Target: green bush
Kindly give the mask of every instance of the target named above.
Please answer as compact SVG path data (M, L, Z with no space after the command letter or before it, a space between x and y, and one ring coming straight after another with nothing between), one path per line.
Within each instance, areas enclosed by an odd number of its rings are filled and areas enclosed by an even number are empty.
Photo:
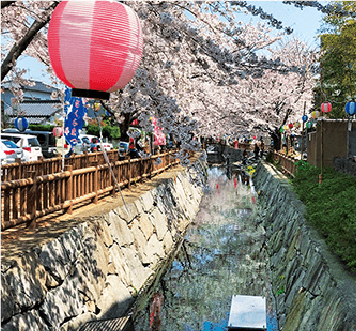
M29 127L30 130L37 131L47 131L52 132L54 127L55 127L54 125L50 125L36 124L30 124Z
M307 219L315 225L319 231L325 238L326 242L336 254L340 256L343 261L345 261L350 268L356 271L356 179L355 177L337 172L331 168L326 168L323 172L323 177L322 184L319 184L319 179L320 169L310 165L304 161L299 161L296 165L296 169L295 176L292 182L295 191L307 207Z

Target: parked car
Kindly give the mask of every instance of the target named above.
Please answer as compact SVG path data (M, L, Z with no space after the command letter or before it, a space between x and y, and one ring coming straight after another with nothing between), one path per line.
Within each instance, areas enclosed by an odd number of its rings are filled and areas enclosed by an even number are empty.
M13 141L9 140L3 140L2 138L0 146L1 164L15 163L16 159L21 159L22 163L26 161L25 157L24 157L22 148L18 147Z
M90 152L91 150L91 146L87 142L83 142L78 136L77 143L73 148L74 154L78 155L82 155L84 151Z
M92 141L92 142L94 145L93 147L95 151L95 147L99 152L101 149L100 139L93 138ZM113 145L112 144L107 142L103 142L103 146L105 150L109 150L113 149Z
M96 149L96 144L92 143L88 137L84 137L81 139L84 145L85 143L88 147L88 149L89 153L93 153Z
M12 133L2 132L1 135L1 139L4 140L9 140L14 142L17 146L22 148L26 161L34 161L38 160L39 157L43 157L42 150L42 148L39 143L36 136L34 135L16 133Z
M51 158L57 156L58 152L56 146L55 137L53 134L53 132L45 131L30 130L28 129L23 132L21 132L16 129L11 128L13 129L6 129L2 132L11 133L28 134L36 136L38 141L42 148L43 157L46 158Z

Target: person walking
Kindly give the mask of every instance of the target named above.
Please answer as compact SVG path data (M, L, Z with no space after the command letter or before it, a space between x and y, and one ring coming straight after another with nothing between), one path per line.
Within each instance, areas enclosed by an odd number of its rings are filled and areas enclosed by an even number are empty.
M257 158L258 160L259 156L260 149L257 142L255 145L254 152L256 160Z
M242 164L246 165L248 156L247 150L245 149L244 148L243 155Z
M262 138L261 136L260 149L260 156L262 159L264 152L264 143Z

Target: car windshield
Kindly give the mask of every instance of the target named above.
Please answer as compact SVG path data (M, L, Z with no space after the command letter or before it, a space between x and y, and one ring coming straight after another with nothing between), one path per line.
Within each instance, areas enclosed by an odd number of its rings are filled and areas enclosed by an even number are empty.
M28 139L29 146L33 147L37 147L40 146L38 140L35 138L32 138Z
M85 143L90 143L89 139L87 138L82 138L82 141Z
M6 141L2 140L2 143L8 148L18 148L18 146L12 141Z

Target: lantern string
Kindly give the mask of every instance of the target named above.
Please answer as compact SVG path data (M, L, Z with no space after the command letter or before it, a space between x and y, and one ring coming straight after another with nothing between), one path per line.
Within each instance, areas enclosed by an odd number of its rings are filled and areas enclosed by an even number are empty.
M100 147L103 152L103 155L107 163L112 177L114 181L114 187L118 186L123 202L126 209L127 213L129 213L129 210L126 203L121 189L120 186L117 181L115 175L113 171L108 157L105 149L103 145L103 141L102 128L99 120L96 114L96 112L94 112L96 118L98 123L99 129Z

